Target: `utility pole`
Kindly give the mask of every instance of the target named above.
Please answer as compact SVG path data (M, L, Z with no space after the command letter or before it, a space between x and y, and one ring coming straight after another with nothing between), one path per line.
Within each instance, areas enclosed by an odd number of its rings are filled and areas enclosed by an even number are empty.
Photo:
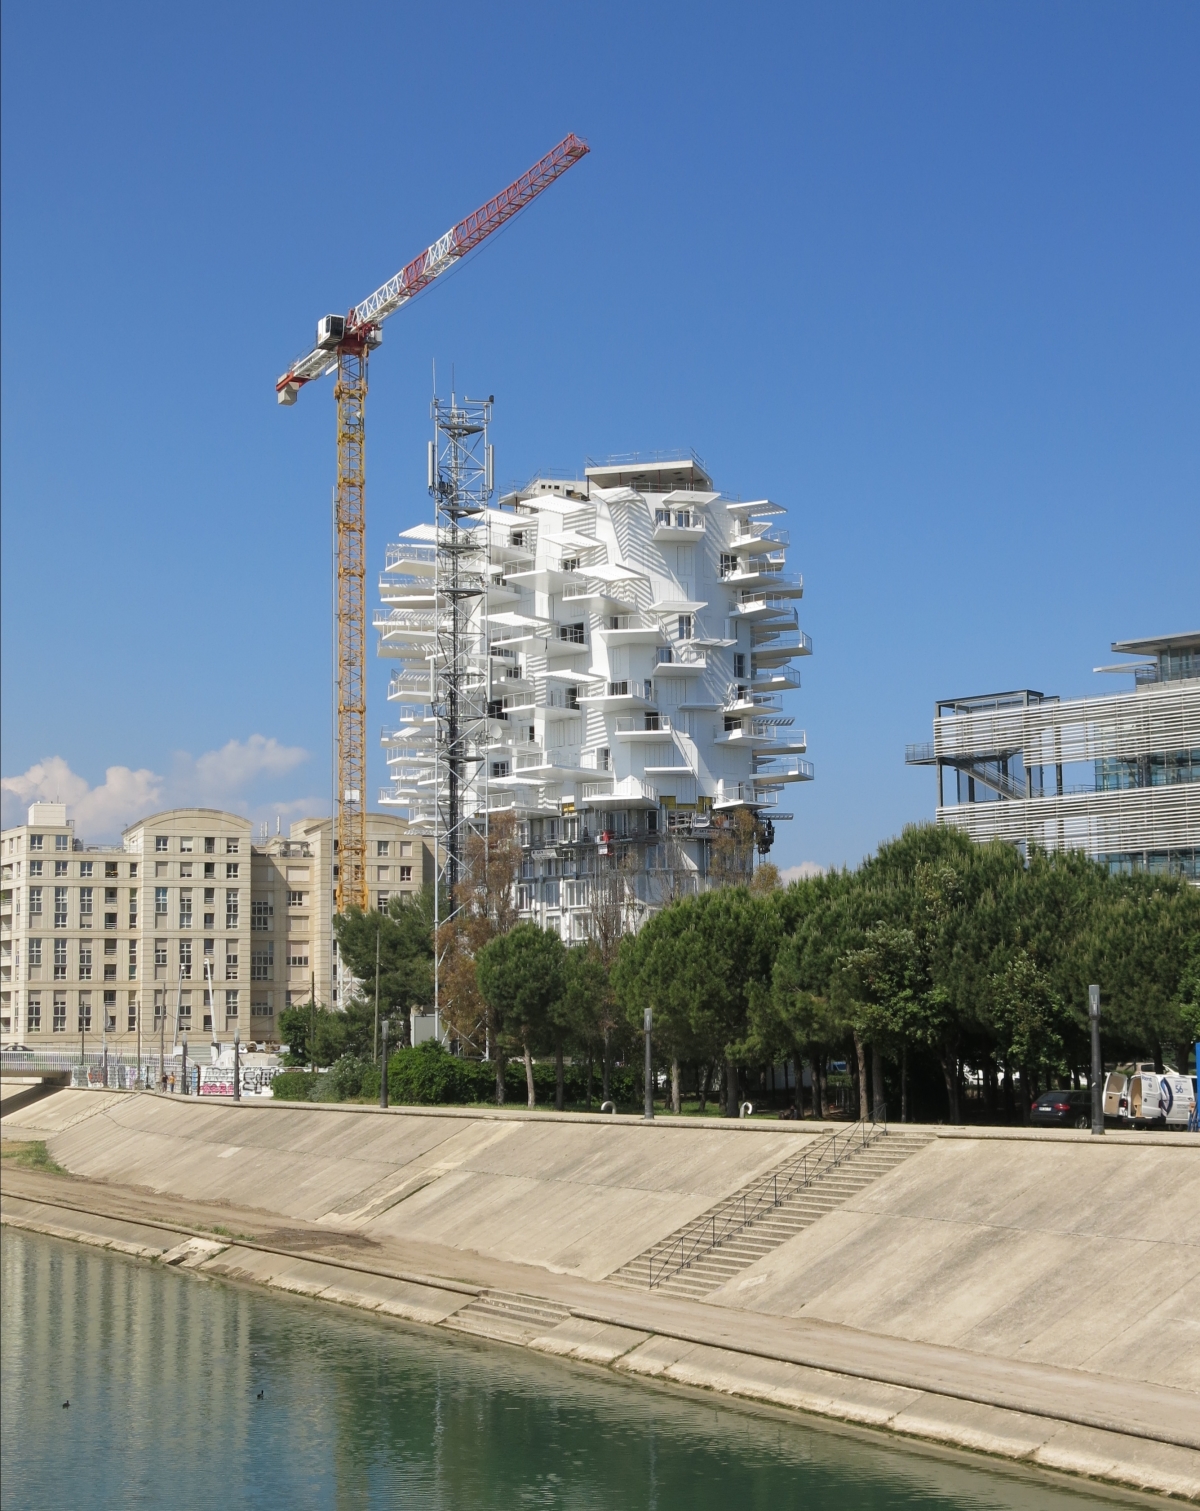
M310 974L310 1032L309 1037L310 1059L310 1073L315 1074L315 971Z
M188 1076L188 1045L186 1031L181 1035L182 1058L181 1073L182 1087L182 1095L189 1095Z
M1093 984L1088 987L1089 1001L1089 1015L1091 1034L1092 1082L1092 1132L1094 1136L1104 1134L1103 1081L1103 1064L1101 1056L1100 1029L1100 985Z
M234 1055L234 1066L233 1097L235 1101L240 1101L240 1030L235 1029L233 1045Z
M653 1090L652 1041L652 1009L647 1007L644 1011L645 1061L644 1119L649 1121L654 1119Z
M381 919L377 929L377 934L375 958L375 989L374 1022L373 1056L378 1058L379 1016L379 995Z
M383 1051L381 1071L380 1106L383 1110L388 1108L388 1058L387 1054L388 1042L388 1021L385 1017L382 1026L382 1047Z

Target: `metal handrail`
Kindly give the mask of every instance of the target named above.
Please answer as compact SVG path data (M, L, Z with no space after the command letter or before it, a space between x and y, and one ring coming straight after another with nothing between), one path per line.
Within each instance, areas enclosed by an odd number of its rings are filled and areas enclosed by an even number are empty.
M709 1253L753 1224L766 1210L780 1207L798 1191L809 1186L836 1168L852 1153L864 1148L888 1133L886 1104L878 1105L870 1121L860 1121L844 1132L835 1131L815 1151L807 1150L784 1169L768 1175L754 1188L735 1194L684 1229L661 1258L661 1268L655 1280L653 1251L648 1257L648 1289L690 1266L701 1255Z

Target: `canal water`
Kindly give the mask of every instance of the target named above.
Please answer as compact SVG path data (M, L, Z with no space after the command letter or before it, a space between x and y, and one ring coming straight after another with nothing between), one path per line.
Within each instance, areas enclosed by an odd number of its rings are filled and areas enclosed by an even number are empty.
M898 1511L968 1508L993 1511L1079 1511L1096 1498L1041 1481L946 1460L528 1356L520 1351L357 1316L327 1305L280 1297L5 1228L0 1251L2 1376L0 1463L5 1511L23 1508L164 1507L228 1511L238 1508L434 1508L438 1511L542 1508L667 1511Z

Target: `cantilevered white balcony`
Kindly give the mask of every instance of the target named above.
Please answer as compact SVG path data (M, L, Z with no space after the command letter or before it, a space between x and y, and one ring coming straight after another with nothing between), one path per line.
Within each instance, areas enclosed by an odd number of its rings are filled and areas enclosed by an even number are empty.
M638 613L606 615L594 634L608 646L637 645L662 645L667 638L660 620Z
M717 783L717 789L712 800L713 809L726 811L738 808L757 808L774 804L778 801L777 795L761 789L751 782L729 781L720 778Z
M673 677L697 675L708 670L708 661L704 651L692 642L677 642L658 649L656 663L652 670L653 677Z
M752 651L752 661L756 682L758 672L762 669L779 666L796 657L812 654L811 640L805 632L799 631L796 638L789 634L786 639L779 642L754 647Z
M665 739L669 739L673 733L670 718L665 714L649 711L631 715L619 715L615 720L615 735L618 741L632 742L660 743Z
M617 713L632 712L639 709L655 709L656 699L652 684L648 681L623 679L596 684L586 695L580 695L579 701L582 706L597 708L606 713Z
M653 534L654 542L665 545L694 543L705 539L706 529L704 518L694 507L664 506L655 508Z
M756 764L752 779L755 784L779 784L792 782L813 780L815 775L814 765L811 761L788 755L773 759L767 764L761 758Z
M656 808L659 803L658 789L651 784L633 776L609 783L584 783L576 804L597 809L640 808Z

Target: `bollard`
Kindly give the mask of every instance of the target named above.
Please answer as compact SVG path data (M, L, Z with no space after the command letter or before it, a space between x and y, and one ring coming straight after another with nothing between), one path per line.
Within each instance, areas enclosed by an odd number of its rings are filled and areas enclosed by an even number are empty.
M388 1021L385 1017L382 1023L382 1059L380 1097L380 1106L383 1110L388 1108Z
M233 1097L235 1101L240 1101L240 1032L235 1030L233 1045L234 1057L233 1078Z

